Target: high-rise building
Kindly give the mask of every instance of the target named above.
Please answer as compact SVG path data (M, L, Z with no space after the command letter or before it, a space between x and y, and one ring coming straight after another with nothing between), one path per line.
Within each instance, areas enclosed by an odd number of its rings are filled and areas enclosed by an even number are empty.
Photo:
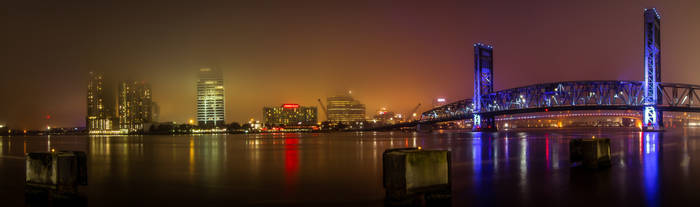
M122 81L119 86L118 108L119 122L119 128L130 132L134 132L143 130L144 124L152 121L152 111L151 90L149 85L143 82L127 81Z
M112 130L112 124L113 112L109 106L111 105L105 100L105 95L103 75L94 71L89 73L90 76L88 81L87 92L87 105L86 128L90 131L103 131Z
M208 127L221 126L225 124L225 117L224 86L222 72L214 68L201 68L199 71L199 79L197 83L197 119L199 126Z
M353 122L364 121L365 119L365 105L354 99L349 95L338 96L332 97L327 98L327 120L333 122L349 123Z
M311 107L301 106L297 104L284 104L279 107L263 107L263 121L264 125L268 127L279 126L309 126L316 125L318 120L317 116L318 112L317 107Z

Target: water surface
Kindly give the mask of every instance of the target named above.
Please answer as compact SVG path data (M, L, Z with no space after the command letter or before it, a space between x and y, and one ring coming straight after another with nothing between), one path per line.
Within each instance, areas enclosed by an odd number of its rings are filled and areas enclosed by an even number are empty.
M0 195L2 206L24 206L24 153L29 152L44 152L52 150L84 150L88 153L89 185L79 188L88 206L173 205L303 206L315 205L338 206L382 206L384 197L381 176L381 153L388 148L421 146L425 149L446 149L452 151L453 206L539 205L552 206L600 205L655 206L682 205L689 206L700 205L700 142L700 130L691 128L658 133L645 133L621 130L575 130L481 133L450 131L427 133L391 132L222 135L180 136L96 136L0 137ZM571 168L568 158L568 141L574 138L593 138L611 138L613 166L605 170L587 170Z

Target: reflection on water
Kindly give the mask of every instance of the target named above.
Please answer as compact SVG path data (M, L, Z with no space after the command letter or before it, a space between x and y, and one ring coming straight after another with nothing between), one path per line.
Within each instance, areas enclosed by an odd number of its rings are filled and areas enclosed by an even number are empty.
M481 132L475 134L477 135L472 139L471 147L472 145L472 162L474 173L473 178L476 182L478 185L478 181L481 180L481 168L482 164L481 151L482 146L481 139Z
M563 205L580 202L608 205L613 204L658 206L676 204L683 201L698 202L700 198L693 193L700 190L700 173L692 170L700 168L700 162L691 158L700 155L697 145L700 130L684 129L678 132L646 133L627 131L543 131L492 133L448 132L425 133L373 132L322 134L283 134L174 136L0 137L0 195L6 196L9 202L23 203L23 155L27 152L47 152L52 149L87 151L89 158L89 185L82 190L90 205L101 206L129 205L128 200L152 201L156 204L201 204L201 199L228 204L257 205L278 205L299 204L377 206L383 205L381 154L385 149L403 147L422 147L426 149L447 149L452 151L454 206L530 205ZM611 137L612 168L598 171L577 170L569 167L568 144L572 138L594 137ZM591 192L606 199L590 199Z
M298 134L287 134L284 138L285 158L285 179L286 189L289 191L293 191L294 188L296 188L298 176L297 174L299 169L299 154L298 149L299 141Z
M659 170L658 165L659 160L658 157L660 149L659 140L659 132L651 132L649 133L644 133L644 155L643 153L644 160L642 164L644 167L644 179L645 195L648 205L653 206L659 206L659 185L658 187L659 177L658 178Z
M194 175L195 159L194 137L191 137L189 141L189 163L188 170L189 168L190 177L192 177Z

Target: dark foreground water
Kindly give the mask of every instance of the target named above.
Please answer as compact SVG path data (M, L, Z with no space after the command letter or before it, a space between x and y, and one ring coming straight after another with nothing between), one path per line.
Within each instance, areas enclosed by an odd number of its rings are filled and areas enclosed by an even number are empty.
M618 205L631 206L700 206L700 129L683 129L659 133L641 133L636 131L595 130L509 132L491 133L449 132L419 133L381 132L314 134L221 135L183 136L141 136L75 137L62 136L42 137L0 137L0 206L25 206L24 189L24 154L28 152L56 150L79 150L88 152L89 184L79 190L88 206L312 206L382 206L384 197L381 178L381 153L388 148L421 146L426 149L447 149L453 152L453 206L601 206ZM568 159L568 143L570 139L594 136L612 138L613 166L606 170L593 171L571 168Z

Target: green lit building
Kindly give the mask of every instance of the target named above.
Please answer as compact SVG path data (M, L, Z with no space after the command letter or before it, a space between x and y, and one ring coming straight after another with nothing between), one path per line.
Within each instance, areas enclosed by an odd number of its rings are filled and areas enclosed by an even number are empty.
M222 72L214 68L201 68L199 71L199 79L197 83L197 119L199 127L213 127L225 125L225 118L224 85Z
M331 97L327 98L327 120L331 122L349 123L365 121L365 112L366 108L364 104L362 104L349 95L339 96Z

